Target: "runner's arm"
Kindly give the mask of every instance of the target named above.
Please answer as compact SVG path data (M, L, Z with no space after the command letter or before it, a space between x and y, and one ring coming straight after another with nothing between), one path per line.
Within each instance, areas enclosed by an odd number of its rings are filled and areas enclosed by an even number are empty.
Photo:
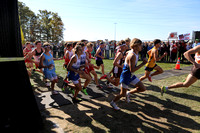
M192 58L191 54L195 54L195 53L200 51L200 45L198 46L197 46L189 50L184 53L185 58L189 61L194 65L196 65L197 64L193 58Z
M114 60L113 65L118 67L123 68L123 65L120 65L117 63L120 59L124 58L123 57L122 53L119 52Z

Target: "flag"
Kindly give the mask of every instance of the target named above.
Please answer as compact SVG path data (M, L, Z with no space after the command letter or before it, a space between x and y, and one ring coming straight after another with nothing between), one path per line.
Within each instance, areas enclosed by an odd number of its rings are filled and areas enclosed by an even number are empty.
M169 39L177 39L178 37L177 36L177 32L172 32L170 33L169 34L168 40Z

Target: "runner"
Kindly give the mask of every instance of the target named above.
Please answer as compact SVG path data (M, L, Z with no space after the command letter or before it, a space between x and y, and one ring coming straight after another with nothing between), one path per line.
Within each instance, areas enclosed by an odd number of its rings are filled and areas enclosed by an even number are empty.
M95 83L96 83L96 87L100 88L101 90L102 86L100 86L100 83L99 85L97 74L95 70L94 69L94 65L92 64L91 63L92 56L91 53L93 50L93 46L94 44L90 42L87 44L86 56L89 58L88 63L88 64L85 69L85 73L90 75L91 78L91 75L90 74L91 72L94 77Z
M112 68L113 77L110 77L108 74L105 78L108 80L107 85L110 89L111 86L109 86L109 82L116 86L118 86L120 81L120 74L121 76L124 60L125 52L127 48L127 46L124 40L120 41L117 45L117 51L113 64L113 70Z
M59 82L58 81L58 80L57 76L55 72L55 68L54 59L50 50L50 46L51 47L49 43L47 42L45 42L44 45L45 50L43 54L42 53L39 65L40 68L44 68L44 72L45 78L50 80L51 82L51 88L50 86L52 93L53 94L58 94L58 92L54 90L55 83Z
M189 50L184 53L185 58L193 64L193 66L191 72L187 77L185 81L186 82L179 82L169 86L162 86L161 89L161 95L163 95L168 89L177 88L184 87L188 87L194 83L199 79L200 79L200 46L198 46L194 47L195 48ZM195 54L195 61L192 56L190 55Z
M70 60L73 55L73 50L72 52L73 46L72 48L72 43L66 43L65 45L67 46L67 50L65 52L64 57L65 61L64 66L67 70L67 65L68 65ZM64 85L66 85L70 82L67 81L67 74L64 80Z
M23 50L24 57L25 63L27 70L27 74L28 72L29 78L32 74L33 69L34 71L33 66L33 61L31 56L30 55L31 51L32 51L31 47L32 47L30 43L31 42L26 42L25 47Z
M71 80L75 86L75 92L73 93L74 95L72 99L73 103L78 103L82 101L82 99L78 98L77 97L78 94L82 89L80 77L79 75L84 73L81 69L80 71L81 61L81 57L83 50L82 52L82 47L79 45L78 45L74 48L75 52L75 53L70 60L69 65L68 63L67 69L69 70L68 75L69 80Z
M157 62L155 61L161 60L165 55L166 57L167 53L166 51L161 57L158 57L158 49L161 45L161 40L157 39L155 39L154 42L154 47L150 50L147 52L149 56L149 58L145 68L145 75L141 77L140 76L140 81L145 80L143 79L148 78L149 81L152 82L151 77L159 74L163 73L163 69L155 63ZM152 70L157 70L154 73L150 74Z
M37 70L38 66L39 68L40 58L41 56L44 51L45 51L43 47L42 49L42 45L40 41L36 41L35 44L36 48L31 52L33 53L31 53L34 59L34 62L36 67L36 71L37 71L43 74L43 71L41 67L40 70Z
M89 75L85 73L85 67L89 65L88 64L89 57L86 56L86 52L84 51L85 49L85 44L82 42L78 42L80 43L76 44L81 46L83 51L81 57L81 64L80 69L84 72L80 74L80 77L84 79L86 79L84 83L83 88L81 91L86 95L88 95L87 90L87 88L86 88L92 79Z
M100 42L99 47L96 52L96 59L97 69L99 69L101 65L102 70L101 68L102 74L103 75L105 75L104 70L104 66L103 61L104 57L103 53L104 43L102 42Z
M138 54L140 50L141 52L142 46L142 41L136 38L135 38L131 41L130 45L131 49L128 54L126 58L125 57L125 62L123 68L120 78L121 87L121 91L120 94L115 97L113 101L111 101L110 105L116 110L120 110L120 109L116 104L117 101L120 100L121 97L125 97L128 87L129 84L135 85L137 87L136 89L141 92L146 90L146 88L143 84L134 74L134 72L141 68L141 67L147 63L147 61L145 58L143 61L140 65L136 66L138 61Z

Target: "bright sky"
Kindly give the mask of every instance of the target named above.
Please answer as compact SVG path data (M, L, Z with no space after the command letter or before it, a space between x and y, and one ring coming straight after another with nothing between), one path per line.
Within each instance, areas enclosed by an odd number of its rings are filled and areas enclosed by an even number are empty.
M38 10L42 10L46 9L49 11L57 12L59 16L61 16L65 28L64 35L64 40L66 41L86 39L90 41L101 40L107 39L111 40L115 39L115 25L116 27L116 40L124 39L128 37L132 39L136 37L142 40L153 40L157 38L159 39L166 40L168 36L169 32L178 32L178 34L192 33L192 31L200 30L200 15L199 10L200 0L18 0L23 2L33 11L37 14Z

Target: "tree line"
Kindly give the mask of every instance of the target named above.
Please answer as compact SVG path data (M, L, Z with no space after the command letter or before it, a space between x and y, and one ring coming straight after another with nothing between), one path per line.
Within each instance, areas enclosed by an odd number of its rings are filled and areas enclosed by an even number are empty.
M34 42L36 40L41 40L45 42L45 41L57 44L57 43L63 39L63 37L64 25L60 16L56 13L51 11L43 10L39 10L39 12L37 15L32 11L31 11L29 7L25 5L26 4L22 2L18 2L18 11L20 18L20 24L26 41Z

